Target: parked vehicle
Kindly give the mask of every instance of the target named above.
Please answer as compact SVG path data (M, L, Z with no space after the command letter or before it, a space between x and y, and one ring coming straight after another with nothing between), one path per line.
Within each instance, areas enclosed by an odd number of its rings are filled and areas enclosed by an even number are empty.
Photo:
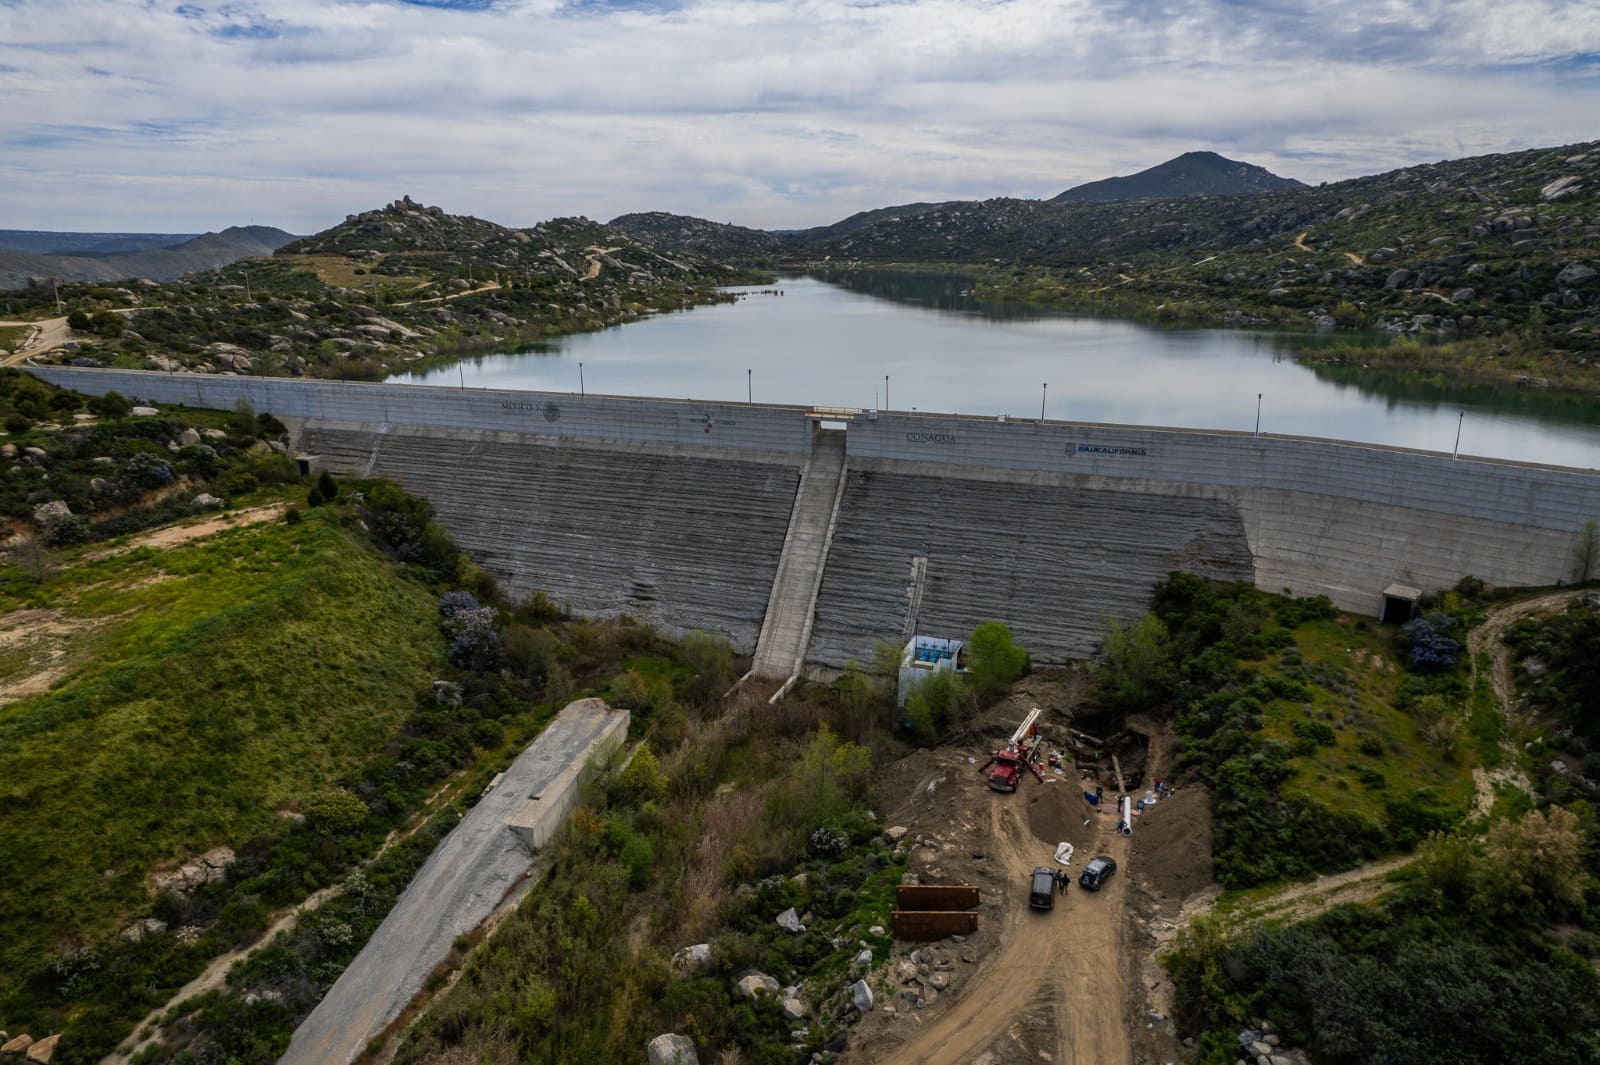
M1085 868L1079 879L1080 884L1085 890L1098 891L1116 870L1116 862L1110 856L1100 855L1092 859Z
M1046 867L1038 867L1032 872L1029 899L1030 907L1042 910L1052 910L1057 883L1055 871Z

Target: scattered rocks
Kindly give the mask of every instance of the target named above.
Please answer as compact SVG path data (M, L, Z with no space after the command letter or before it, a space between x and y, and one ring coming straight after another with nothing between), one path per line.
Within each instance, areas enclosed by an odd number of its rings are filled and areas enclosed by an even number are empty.
M166 931L168 927L167 923L153 917L138 920L121 930L120 937L127 942L138 942L147 936Z
M170 891L176 894L187 895L206 884L221 880L225 877L227 868L235 859L235 852L230 847L222 846L213 849L191 860L172 872L151 874L152 886L156 892Z
M810 1006L803 998L796 993L782 995L779 1003L780 1009L785 1019L792 1022L804 1019L810 1012Z
M885 830L884 835L890 844L897 844L904 838L908 831L907 827L901 826L892 826Z
M797 934L805 931L805 926L801 922L795 907L790 907L777 916L776 921L779 927L789 932Z
M18 453L16 446L10 442L0 445L0 458L8 460L15 459Z
M12 1038L0 1046L0 1053L13 1054L22 1054L34 1041L30 1035L24 1033Z
M177 440L180 446L188 446L200 444L200 435L196 429L190 427L185 429L178 435Z
M196 511L216 510L225 506L224 500L208 493L202 493L190 501L190 509Z
M647 1045L647 1056L649 1065L699 1065L697 1054L693 1042L685 1036L673 1033L657 1035Z

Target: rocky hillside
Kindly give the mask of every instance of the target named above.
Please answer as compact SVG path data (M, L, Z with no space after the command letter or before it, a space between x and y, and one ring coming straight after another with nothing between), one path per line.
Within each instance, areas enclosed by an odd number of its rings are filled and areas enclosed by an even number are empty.
M1307 187L1298 180L1280 177L1259 166L1226 158L1214 152L1199 151L1187 153L1131 176L1114 177L1079 185L1054 197L1052 202L1099 202L1141 199L1166 199L1189 196L1244 195L1258 192Z
M77 348L60 356L76 362L176 371L306 375L352 378L376 378L432 358L507 347L558 334L596 329L667 310L724 299L716 286L745 276L695 254L664 255L611 228L580 218L556 219L517 230L402 199L380 209L355 215L323 233L288 243L269 259L252 259L138 294L135 314L109 315L120 293L104 289L70 294L90 325Z
M1440 162L1322 186L1236 196L1090 203L997 200L945 205L921 214L880 222L806 249L811 258L886 263L935 262L971 266L983 295L1000 298L1190 322L1364 328L1471 345L1440 350L1396 349L1410 369L1495 383L1600 390L1600 144L1594 143ZM1390 356L1368 353L1332 357L1375 365Z
M693 252L718 261L755 263L774 259L784 251L785 241L776 233L664 212L645 212L622 215L611 220L607 226L642 243L655 247Z
M170 281L189 273L216 268L247 257L266 255L294 239L293 235L276 228L260 226L232 227L220 232L205 234L174 247L104 255L42 255L0 252L0 291L25 289L36 279L55 279L63 281L115 281L129 279Z

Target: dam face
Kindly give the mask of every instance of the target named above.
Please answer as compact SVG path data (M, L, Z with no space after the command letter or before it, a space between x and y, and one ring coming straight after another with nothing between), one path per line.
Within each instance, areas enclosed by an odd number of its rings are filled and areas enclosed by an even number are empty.
M1108 617L1132 619L1144 611L1153 583L1175 568L1301 595L1327 594L1342 608L1375 616L1391 583L1435 592L1470 574L1497 585L1546 585L1573 579L1584 524L1600 516L1598 473L1292 437L961 416L295 380L42 367L30 370L49 382L93 395L113 390L143 400L231 410L240 399L291 424L297 448L334 473L389 477L430 502L463 547L517 595L540 591L582 613L630 613L674 631L698 628L725 633L742 650L754 649L764 626L802 634L805 661L832 666L870 658L874 641L921 633L961 636L988 618L1006 621L1039 662L1091 654ZM807 493L814 446L844 429L844 473ZM820 578L775 591L780 562L802 542L822 558ZM795 501L813 497L809 515Z

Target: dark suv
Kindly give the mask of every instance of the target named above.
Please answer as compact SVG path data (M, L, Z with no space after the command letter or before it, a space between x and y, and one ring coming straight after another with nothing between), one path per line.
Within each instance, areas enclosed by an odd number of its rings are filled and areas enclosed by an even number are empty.
M1094 858L1088 863L1080 877L1080 884L1085 890L1098 891L1116 870L1116 862L1109 856L1101 855Z
M1053 870L1045 867L1038 867L1032 872L1029 899L1030 907L1043 910L1052 910L1057 881Z

